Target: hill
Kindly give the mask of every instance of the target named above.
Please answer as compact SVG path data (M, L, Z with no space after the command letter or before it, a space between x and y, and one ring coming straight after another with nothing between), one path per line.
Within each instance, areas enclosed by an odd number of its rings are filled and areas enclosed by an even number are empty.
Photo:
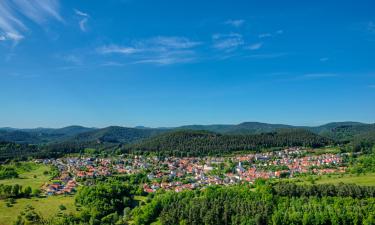
M333 142L329 139L318 135L306 130L290 130L268 133L245 135L234 135L220 134L207 131L182 130L165 133L143 141L126 146L127 151L154 152L165 152L169 154L190 155L200 155L224 153L226 152L248 150L255 150L259 151L263 148L294 146L304 146L317 147L326 145Z
M129 143L150 137L154 135L158 134L163 131L158 129L134 128L129 128L117 126L112 126L104 128L81 133L67 140L67 141L80 142L94 142L103 143L107 142L112 143Z
M38 144L42 144L61 141L65 140L68 138L84 132L87 132L96 129L92 128L88 128L80 126L70 126L56 129L50 128L46 128L24 129L4 128L0 128L0 141L5 141L19 143Z

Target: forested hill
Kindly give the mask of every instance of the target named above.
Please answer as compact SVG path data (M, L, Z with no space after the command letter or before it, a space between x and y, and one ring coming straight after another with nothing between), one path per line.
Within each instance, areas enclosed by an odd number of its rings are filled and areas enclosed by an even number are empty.
M113 126L104 128L89 128L78 126L73 126L56 129L46 128L26 129L0 128L0 141L4 141L29 144L49 144L64 143L68 142L77 144L92 143L119 143L126 144L145 139L165 132L185 130L204 130L227 135L248 135L275 132L279 132L286 129L304 129L339 142L349 142L371 136L375 131L375 124L367 124L355 122L337 122L315 127L307 127L278 124L271 124L255 122L246 122L236 125L194 125L171 128L147 128L143 127L129 128L117 126Z
M52 128L46 128L24 129L4 128L0 128L0 141L5 141L18 143L37 144L42 144L54 142L63 141L78 134L94 130L94 128L90 128L79 126L69 126L67 127L54 129Z
M163 132L163 130L159 129L135 128L128 128L116 126L111 126L106 128L93 130L93 131L81 133L69 139L68 141L73 142L94 142L103 143L107 142L112 143L129 143L140 140L159 134Z
M147 151L166 152L169 154L204 155L211 153L224 153L233 151L252 150L260 150L263 148L292 146L301 146L318 147L327 145L334 142L329 139L315 134L306 130L294 130L296 129L277 132L248 135L227 135L204 131L197 131L189 130L168 132L152 138L126 146L129 151Z

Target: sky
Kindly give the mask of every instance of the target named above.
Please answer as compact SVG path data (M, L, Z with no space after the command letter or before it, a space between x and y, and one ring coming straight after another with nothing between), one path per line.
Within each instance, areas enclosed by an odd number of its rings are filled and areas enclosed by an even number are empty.
M291 1L218 0L214 1L188 0L173 1L167 0L33 0L1 0L0 5L0 127L30 128L35 127L61 127L75 124L92 127L103 127L111 125L160 127L193 124L233 124L250 121L299 125L317 125L334 121L356 121L374 123L375 115L375 0Z

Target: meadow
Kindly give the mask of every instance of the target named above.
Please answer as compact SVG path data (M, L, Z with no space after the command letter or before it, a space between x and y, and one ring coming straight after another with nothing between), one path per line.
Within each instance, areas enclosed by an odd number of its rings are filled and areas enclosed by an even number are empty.
M48 166L43 164L37 164L29 162L23 162L25 163L20 163L20 165L15 165L16 168L19 175L19 178L5 179L0 180L0 184L9 185L19 184L20 185L24 187L30 186L32 189L36 189L41 187L44 183L48 182L51 177L46 171L48 172L52 169Z
M56 215L60 212L67 213L67 214L77 212L74 203L74 196L49 196L51 197L35 198L36 197L30 198L25 198L17 199L15 204L11 207L7 207L4 200L0 200L0 225L9 225L13 224L16 220L18 215L24 210L27 205L31 205L35 210L37 212L44 218L50 218ZM60 210L58 206L63 205L66 207L66 210Z
M307 184L338 184L340 183L353 184L369 186L375 186L375 173L365 173L363 174L346 174L326 175L318 176L302 177L289 179L293 181L294 181L298 183Z

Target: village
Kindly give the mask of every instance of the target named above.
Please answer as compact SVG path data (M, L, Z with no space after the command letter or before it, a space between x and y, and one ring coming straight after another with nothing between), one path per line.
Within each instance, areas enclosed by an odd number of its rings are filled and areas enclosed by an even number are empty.
M163 158L154 156L147 157L143 156L123 156L103 158L81 157L69 157L54 159L35 160L36 162L55 166L61 174L49 183L44 185L42 189L46 195L57 195L74 193L81 182L91 179L102 177L117 176L142 173L147 176L148 182L143 185L143 191L150 193L154 192L159 189L170 190L179 192L185 189L197 189L204 188L211 185L231 185L241 183L252 183L259 178L265 179L294 177L306 174L319 174L344 173L346 168L343 164L343 155L329 153L317 155L309 154L308 150L299 148L289 148L279 151L261 153L245 154L227 157L207 157L203 158L193 157L186 158L168 157Z

